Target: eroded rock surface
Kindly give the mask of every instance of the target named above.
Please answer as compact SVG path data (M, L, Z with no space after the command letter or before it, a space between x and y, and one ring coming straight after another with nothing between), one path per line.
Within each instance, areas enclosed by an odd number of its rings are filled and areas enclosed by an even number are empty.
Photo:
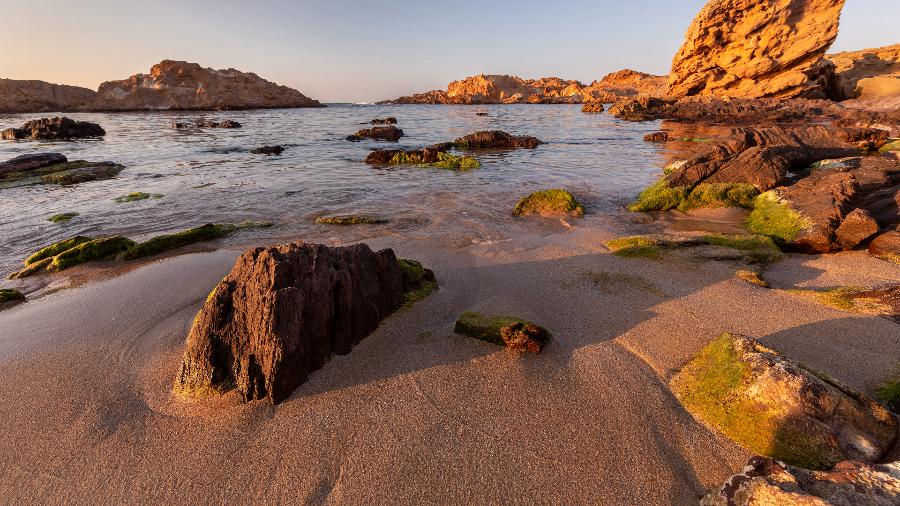
M374 252L363 244L341 247L297 243L264 248L251 249L242 254L229 274L213 291L198 315L188 337L182 364L175 383L175 390L185 394L200 395L219 392L235 387L244 400L267 399L275 403L281 402L314 371L322 367L332 354L347 354L363 338L377 328L379 322L404 305L406 291L420 287L430 271L424 271L418 280L409 280L412 270L403 268L391 249Z
M841 99L857 99L865 101L882 101L893 100L893 108L900 107L900 71L900 43L889 46L827 55L827 59L835 65L838 92Z
M694 19L686 34L684 43L673 60L669 83L669 93L674 96L705 95L752 98L777 97L829 98L834 96L834 65L823 57L836 38L843 0L777 0L766 2L753 2L745 0L711 0Z

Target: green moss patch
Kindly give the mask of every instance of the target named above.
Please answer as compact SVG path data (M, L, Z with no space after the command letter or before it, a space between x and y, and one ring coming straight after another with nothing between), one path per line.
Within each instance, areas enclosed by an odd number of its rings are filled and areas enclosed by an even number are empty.
M16 301L21 300L25 300L25 296L17 289L5 288L0 288L0 305L4 304L8 302Z
M57 255L79 245L93 240L93 238L85 236L77 236L47 246L39 250L26 258L24 262L26 266Z
M809 298L820 304L837 309L853 313L875 315L891 315L895 312L888 302L866 296L870 289L859 287L837 287L824 289L790 289L784 291L791 294Z
M888 139L890 140L879 149L880 152L896 151L900 151L900 139Z
M778 261L782 259L783 255L778 247L771 238L763 235L740 235L713 234L702 237L701 240L708 244L726 247L739 250L746 252L746 257L749 262L766 264Z
M316 218L315 223L319 224L340 225L375 224L384 224L389 223L389 220L381 217L365 215L342 215L338 216L325 216Z
M458 319L455 325L454 332L463 335L495 344L505 346L505 342L502 338L501 329L510 325L516 324L531 325L543 329L545 333L546 329L526 320L511 316L488 315L475 312L464 312Z
M694 209L716 207L752 207L754 198L760 193L753 185L746 183L704 183L691 188L686 186L670 187L664 177L641 192L635 202L628 206L629 210L635 212L663 211L675 209L687 212Z
M535 192L521 199L513 210L513 216L536 215L547 217L556 216L583 216L585 211L585 206L581 203L569 192L563 189L550 189Z
M742 259L749 263L770 263L780 260L784 257L774 242L766 236L754 235L738 235L712 234L699 237L683 237L660 235L640 235L624 237L608 241L605 245L616 255L627 258L637 258L660 259L663 251L709 245L743 251Z
M224 224L205 224L205 225L170 234L160 235L138 244L134 244L121 253L119 258L125 260L131 260L154 255L173 249L194 243L207 241L219 238L237 229L236 225Z
M642 277L620 272L616 272L598 271L590 270L579 276L579 281L587 281L592 287L601 292L606 293L616 294L620 293L623 287L637 290L657 295L663 295L664 291L650 281ZM566 289L574 283L568 282L563 284Z
M770 284L762 277L760 273L755 271L749 270L739 270L734 273L737 278L754 285L765 288L770 288Z
M405 292L405 302L407 306L425 298L438 288L438 284L432 272L427 269L418 261L407 259L397 259L402 272Z
M900 413L900 367L898 371L892 376L886 379L876 391L877 397L892 411L896 413Z
M775 191L769 191L757 196L754 200L753 208L745 223L747 230L754 233L768 236L784 242L790 242L802 231L810 225L809 221L782 201Z
M153 194L142 192L134 192L112 199L118 203L124 203L137 201L149 199L160 199L165 195L159 194Z
M661 246L659 241L653 238L646 236L630 236L607 241L606 245L615 255L626 258L634 258L659 259L661 256Z
M80 214L76 212L71 212L69 213L63 213L54 215L48 218L48 221L56 223L65 222L69 221L76 217Z
M672 379L671 386L674 393L688 411L704 422L719 430L730 438L754 452L809 469L828 469L841 458L831 448L824 434L819 439L809 433L794 429L787 421L788 414L779 409L777 403L765 404L758 402L743 394L748 387L752 372L740 359L730 334L723 334L709 344Z
M423 156L421 151L399 151L393 156L389 162L392 165L414 165L424 167L464 170L478 168L481 166L479 161L473 157L453 155L446 152L439 152L437 155L438 160L434 162L427 162Z
M113 256L135 245L135 242L127 238L118 236L96 239L80 244L53 257L52 262L47 266L47 270L52 271L61 271L76 265L102 259Z

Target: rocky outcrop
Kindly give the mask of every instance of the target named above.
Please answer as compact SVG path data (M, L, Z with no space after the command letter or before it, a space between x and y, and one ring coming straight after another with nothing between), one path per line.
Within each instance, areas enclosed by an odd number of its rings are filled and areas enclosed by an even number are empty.
M322 367L333 354L347 354L362 339L378 327L380 321L404 305L406 293L434 280L433 274L417 265L398 260L391 249L374 252L363 244L341 247L297 243L265 248L254 248L243 253L227 276L212 292L198 315L187 339L183 361L175 382L175 390L183 394L200 395L219 392L235 387L244 400L267 399L274 403L281 402L314 371Z
M31 154L21 155L4 162L0 162L0 179L4 178L11 173L24 173L52 165L63 163L67 162L67 158L63 155L59 153L37 153Z
M874 239L870 243L868 247L869 254L892 261L896 263L900 263L900 226L883 231Z
M593 102L586 102L582 107L582 112L589 113L599 113L605 110L604 104L600 101L595 101Z
M6 140L49 140L53 141L103 137L107 133L100 125L85 121L78 121L65 117L56 117L29 121L20 128L10 128L0 132L0 137Z
M840 225L834 230L835 241L840 248L846 250L851 250L867 240L877 233L879 229L879 225L869 212L864 209L858 208L850 212L841 220Z
M694 416L754 452L789 464L811 469L828 469L843 460L857 460L868 463L879 462L892 447L897 438L898 423L895 417L877 402L822 374L789 360L777 352L748 337L726 333L712 341L672 379L671 386L676 396Z
M618 98L647 93L656 94L664 94L666 89L666 78L662 76L655 76L626 69L606 76L602 79L587 85L575 80L566 80L554 77L529 80L507 75L478 75L450 83L446 91L439 90L403 97L383 103L402 104L511 104L515 103L548 104L595 102L612 102Z
M284 147L280 145L274 145L270 146L263 146L250 150L250 154L261 154L270 156L279 155L284 151Z
M873 465L855 461L843 461L826 471L813 471L784 464L773 459L758 456L752 458L741 472L727 479L720 489L706 495L700 502L701 506L741 506L764 505L799 506L849 506L853 505L894 506L900 504L900 463L896 462L879 465Z
M534 323L512 316L493 315L467 311L460 316L455 323L454 332L463 335L502 346L514 351L537 354L548 344L552 336L549 331Z
M353 135L347 137L346 139L352 141L358 141L366 138L395 142L399 141L400 138L404 136L403 130L392 125L386 126L378 126L359 130Z
M457 149L508 149L523 148L534 149L543 142L533 136L515 136L500 130L493 130L491 131L480 131L456 139L453 144Z
M96 92L90 89L73 86L54 84L36 80L22 80L0 79L0 114L79 111L89 109L96 99Z
M867 101L883 101L894 98L894 108L900 107L900 71L900 43L889 46L850 52L845 52L827 55L827 59L835 65L837 91L840 99L857 99Z
M138 74L124 80L105 82L100 85L97 100L91 108L97 110L222 110L315 107L321 107L320 103L293 89L270 82L252 73L247 73L232 69L216 70L202 67L198 64L179 61L165 60L152 67L149 74Z
M753 2L745 0L711 0L694 19L687 32L684 43L673 60L669 83L669 93L674 96L705 95L752 98L775 97L830 98L835 96L834 65L823 57L837 35L840 14L844 0L776 0L768 2Z
M124 166L113 162L68 161L64 155L57 153L38 153L29 155L23 155L4 162L0 163L0 188L32 184L58 184L65 185L112 178L124 169Z

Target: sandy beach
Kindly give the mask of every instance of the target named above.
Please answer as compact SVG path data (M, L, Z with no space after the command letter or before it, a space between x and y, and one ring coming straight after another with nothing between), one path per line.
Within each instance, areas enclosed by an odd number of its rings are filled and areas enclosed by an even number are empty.
M445 503L551 503L690 504L739 468L751 454L694 419L669 392L668 379L700 348L723 330L747 334L858 389L869 391L891 372L900 350L896 324L882 317L854 315L734 279L736 264L679 257L662 261L618 258L601 245L612 236L598 229L560 227L557 233L452 250L429 249L427 243L392 243L390 238L368 241L374 247L393 247L401 255L415 255L436 271L441 287L433 296L391 317L347 356L337 356L278 406L263 402L241 404L233 393L216 400L186 402L170 393L188 329L206 294L230 268L239 251L229 249L167 258L116 277L59 292L0 312L0 380L3 384L0 494L9 501L30 503L261 502L434 504ZM774 286L822 286L900 282L897 266L857 253L824 256L793 256L767 272ZM555 337L540 356L523 356L453 333L453 320L467 309L520 315L543 323Z

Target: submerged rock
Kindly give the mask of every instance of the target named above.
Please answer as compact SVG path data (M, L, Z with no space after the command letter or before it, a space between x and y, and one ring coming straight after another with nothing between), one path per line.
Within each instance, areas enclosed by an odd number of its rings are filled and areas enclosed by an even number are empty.
M8 174L15 173L25 173L49 166L67 162L67 158L63 155L59 153L37 153L33 154L20 155L5 162L0 163L0 179L6 178Z
M817 372L812 371L788 359L748 337L725 333L708 345L671 380L671 387L676 396L693 415L752 451L790 464L812 469L827 469L840 461L850 459L871 463L879 461L893 445L897 437L897 420L877 402Z
M454 330L456 333L506 347L516 351L527 352L537 354L549 342L551 335L547 330L533 323L516 317L508 316L489 315L473 312L465 312L457 319Z
M391 249L374 252L363 244L341 247L297 243L265 248L254 248L243 253L232 270L212 292L198 315L187 339L183 361L175 382L175 391L185 395L209 395L236 388L243 400L267 399L275 404L281 402L314 371L322 367L333 354L347 354L362 339L378 327L380 322L405 304L404 270Z
M62 213L53 215L48 218L48 221L55 223L66 222L71 220L80 214L76 212L69 212L67 213Z
M454 169L469 169L481 167L477 159L467 156L459 156L448 153L450 143L446 143L409 151L399 150L377 150L370 153L365 160L366 164L381 165L412 165L426 167Z
M579 217L584 215L585 209L584 205L578 201L571 193L563 189L549 189L535 192L521 199L513 210L513 216L537 215L544 217L561 217L568 216Z
M0 288L0 307L9 302L19 301L23 301L27 298L17 289L6 288Z
M98 180L110 179L119 174L125 167L114 162L91 162L81 161L53 166L54 172L40 176L41 183L50 184L69 185Z
M405 135L402 130L392 125L387 126L381 126L359 130L355 135L348 136L346 140L357 141L366 138L396 142Z
M252 154L261 154L269 156L279 155L283 153L284 147L280 145L274 145L272 146L264 146L253 149L249 152Z
M324 216L316 218L315 223L319 224L342 225L373 224L384 224L389 222L389 220L381 217L365 215L341 215L337 216Z
M231 120L216 121L208 120L203 120L195 123L196 128L212 128L229 129L242 128L242 126L239 122Z
M392 125L397 124L397 118L393 117L382 118L377 118L370 121L370 124L377 125Z
M655 132L648 134L644 136L643 140L647 142L662 143L666 142L670 139L666 132L659 131L661 132Z
M498 130L481 131L461 137L455 140L453 146L459 149L503 149L526 148L532 149L543 143L539 139L529 136L514 136L506 132Z
M97 124L84 121L78 121L63 117L55 117L29 121L20 128L11 128L0 132L0 137L7 140L20 140L24 139L37 140L67 140L83 138L95 138L105 136L105 130Z
M605 110L604 106L602 102L586 102L582 107L582 112L589 113L599 113Z
M112 199L118 203L125 203L138 201L150 199L160 199L165 195L159 194L153 194L142 192L134 192Z
M751 506L755 505L816 506L841 505L897 506L900 495L900 462L874 465L856 461L841 461L828 471L814 471L788 465L771 458L756 456L751 459L741 472L727 479L720 489L706 495L700 502L701 506Z
M123 170L125 166L111 162L96 162L78 161L68 162L65 156L57 153L42 153L38 154L20 156L0 164L0 187L39 183L64 185L111 178Z

